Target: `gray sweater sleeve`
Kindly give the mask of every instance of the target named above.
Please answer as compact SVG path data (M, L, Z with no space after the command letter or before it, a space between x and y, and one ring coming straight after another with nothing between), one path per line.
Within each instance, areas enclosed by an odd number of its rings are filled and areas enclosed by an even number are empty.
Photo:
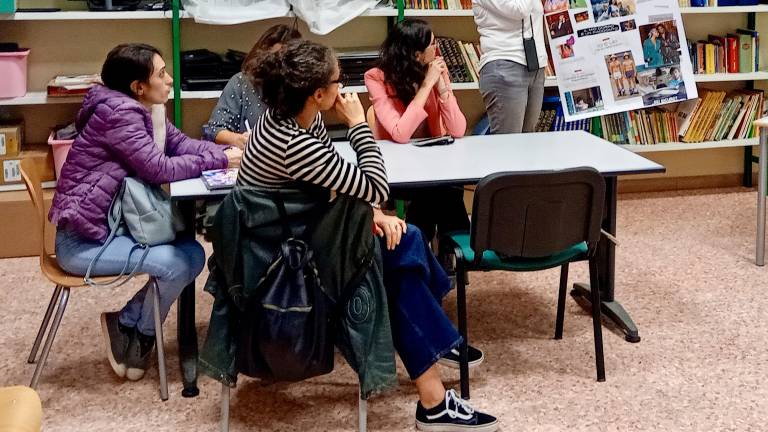
M243 80L242 73L238 73L231 78L224 88L216 106L212 112L209 120L203 127L203 139L211 141L215 141L216 135L222 130L227 130L238 133L246 132L239 129L244 122L241 117L243 101L242 85L244 85Z

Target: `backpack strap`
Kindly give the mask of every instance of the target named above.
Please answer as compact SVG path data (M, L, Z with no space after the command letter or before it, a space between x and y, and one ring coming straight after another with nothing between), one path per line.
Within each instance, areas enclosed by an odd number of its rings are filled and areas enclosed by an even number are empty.
M114 199L109 210L109 216L114 220L108 237L89 264L84 277L84 281L87 285L95 287L108 287L115 288L123 285L135 277L139 268L141 267L151 247L137 243L130 249L124 266L119 275L110 281L102 283L98 283L93 280L91 275L95 264L115 237L119 229L123 222L122 201L122 197L125 190L125 181L120 190ZM130 273L126 276L127 271L130 263L130 258L133 252L138 248L143 248L143 253L136 265L131 269Z
M293 233L288 222L288 217L286 209L282 197L278 192L273 195L273 200L278 210L282 227L283 235L283 239L287 240L294 237Z

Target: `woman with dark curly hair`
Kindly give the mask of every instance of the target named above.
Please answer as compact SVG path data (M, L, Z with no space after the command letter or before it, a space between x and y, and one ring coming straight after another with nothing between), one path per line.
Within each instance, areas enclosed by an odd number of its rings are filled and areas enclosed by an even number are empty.
M203 127L203 137L218 144L231 145L243 149L248 139L249 134L247 124L253 127L265 110L261 97L261 87L247 78L251 75L259 56L268 51L278 49L288 41L301 38L300 32L296 29L283 24L279 24L271 27L264 32L243 61L241 72L234 75L227 83L208 121Z
M407 143L411 138L432 137L446 135L460 137L465 134L466 120L451 89L450 82L444 60L436 55L435 37L427 22L420 20L404 20L392 28L382 46L379 66L366 72L365 81L374 109L376 120L372 127L375 138L392 140L399 143ZM469 221L463 199L463 190L459 188L439 187L415 190L399 197L411 200L407 212L407 221L420 228L426 240L430 243L437 231L443 234L453 231L469 229Z
M280 51L268 54L259 61L252 78L262 83L263 99L268 108L254 129L244 155L238 180L238 185L270 189L291 184L301 188L311 184L376 204L387 199L389 191L386 171L381 153L366 122L363 108L356 94L341 95L341 76L337 58L330 48L308 41L290 41ZM450 282L427 248L417 228L386 217L378 210L374 212L373 229L379 234L384 266L384 282L387 292L393 343L419 393L416 414L416 425L419 430L440 431L495 431L499 425L496 418L474 410L452 390L445 390L436 361L461 343L460 336L435 299L450 290ZM358 165L345 161L330 143L320 112L332 110L349 126L348 139L357 156Z

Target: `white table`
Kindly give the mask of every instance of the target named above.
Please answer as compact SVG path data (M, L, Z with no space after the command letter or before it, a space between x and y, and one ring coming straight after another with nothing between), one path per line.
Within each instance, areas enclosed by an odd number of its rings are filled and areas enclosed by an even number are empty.
M617 175L665 172L664 167L609 142L582 131L568 131L527 134L472 136L463 138L448 146L418 147L381 141L380 145L387 169L389 182L393 188L421 187L439 185L463 185L476 183L487 175L499 172L519 172L545 170L556 170L586 166L596 168L606 179L606 205L602 228L612 234L616 234ZM603 313L625 331L627 341L640 342L637 328L629 315L614 298L615 250L612 242L601 242L598 252L600 285ZM196 364L190 359L197 355L196 334L194 323L194 283L184 289L179 299L179 342L186 355L182 356L184 395L196 395ZM170 189L172 199L178 201L189 230L194 230L194 200L218 200L230 190L208 191L200 179L196 178L172 183ZM588 284L574 284L573 295L588 302L591 297ZM336 143L337 149L345 159L356 163L356 157L348 143Z
M606 177L632 174L664 172L665 167L583 131L568 131L526 134L471 136L459 139L453 144L445 146L418 147L381 141L380 145L386 166L390 185L396 187L419 187L444 184L475 184L486 175L506 171L522 171L555 170L585 166L593 167ZM189 199L203 199L227 194L229 190L207 191L200 178L171 183L171 195L174 200ZM355 154L347 143L336 143L337 149L345 159L356 163Z

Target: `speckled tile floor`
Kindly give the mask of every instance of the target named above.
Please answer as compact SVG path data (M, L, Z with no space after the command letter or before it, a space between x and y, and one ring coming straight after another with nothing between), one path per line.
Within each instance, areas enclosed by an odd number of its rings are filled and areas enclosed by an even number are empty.
M558 271L523 274L492 273L472 275L469 299L471 342L485 350L487 361L473 373L473 404L500 417L503 431L768 431L768 350L764 347L768 330L768 269L754 266L755 193L736 189L658 194L626 195L620 199L616 281L618 298L637 322L643 342L630 345L617 332L605 331L607 382L595 382L590 316L569 297L563 341L553 341ZM160 402L155 369L138 383L123 382L113 375L104 356L98 322L99 312L120 307L133 287L113 291L85 290L74 292L39 388L44 406L44 431L216 431L219 413L219 384L201 376L199 398L185 399L180 396L181 384L177 363L175 310L165 326L171 386L171 400ZM264 384L244 378L232 395L231 431L323 431L356 429L356 383L350 369L340 362L335 373L297 384ZM0 260L0 317L4 318L0 339L0 385L27 384L34 368L24 362L52 290L38 272L36 258ZM416 393L400 368L400 388L369 402L369 431L412 430ZM197 325L202 339L211 305L211 297L198 293ZM586 264L572 266L571 281L586 280ZM446 382L457 387L457 374L445 370ZM453 297L448 297L447 310L454 314Z

